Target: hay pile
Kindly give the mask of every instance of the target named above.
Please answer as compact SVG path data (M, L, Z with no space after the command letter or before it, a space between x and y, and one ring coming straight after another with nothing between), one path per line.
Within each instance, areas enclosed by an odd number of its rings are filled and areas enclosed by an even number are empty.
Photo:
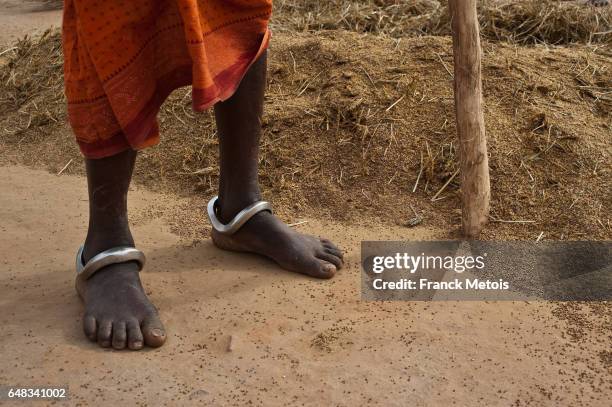
M450 35L450 19L447 1L433 0L328 0L322 1L300 0L274 0L275 11L272 26L275 31L296 32L317 32L323 30L343 30L395 37L429 35ZM612 7L596 7L585 4L586 0L480 0L479 5L479 18L483 36L493 41L508 41L523 44L538 44L601 43L612 44ZM62 0L38 0L46 7L52 9L62 7Z
M272 44L261 162L261 178L265 193L287 216L323 216L352 222L368 220L412 225L422 217L424 224L456 231L460 221L457 168L451 71L452 49L449 37L405 38L401 41L347 32L330 31L317 34L276 34ZM487 129L490 142L492 186L492 223L485 238L534 238L544 231L544 238L610 239L611 232L611 124L612 56L603 49L575 46L568 48L522 47L484 42L484 85ZM66 173L82 172L79 154L65 120L59 33L50 33L37 40L23 39L7 64L0 68L0 147L3 159L46 167L56 172L74 159ZM188 89L175 91L161 113L162 145L141 153L135 179L154 189L201 197L201 201L214 193L217 182L217 141L211 112L196 116L191 110Z
M299 0L276 0L275 5L274 29L289 31L293 30L313 32L324 30L346 30L395 37L422 35L450 35L450 18L446 1L430 0L337 0L321 1ZM537 0L482 0L479 4L479 18L483 36L491 40L500 41L510 41L522 44L546 43L550 44L587 43L603 43L612 44L612 8L587 6L581 1Z
M41 3L48 9L61 9L63 6L63 0L41 0Z

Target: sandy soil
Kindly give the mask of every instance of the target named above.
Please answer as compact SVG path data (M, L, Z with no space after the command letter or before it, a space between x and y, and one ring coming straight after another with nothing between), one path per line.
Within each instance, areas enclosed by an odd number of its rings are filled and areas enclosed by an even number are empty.
M17 0L0 0L0 46L5 47L25 35L34 35L42 32L51 27L60 27L62 11L47 7L39 1Z
M80 324L81 306L73 288L73 254L86 232L86 184L84 178L16 167L4 167L0 169L0 238L2 275L0 284L3 334L0 340L0 383L15 385L70 385L73 402L128 402L150 406L176 401L219 405L284 405L360 405L367 400L373 405L529 405L605 405L610 396L610 368L605 337L605 315L582 312L583 325L567 320L562 306L540 303L363 303L359 297L359 244L362 239L430 239L438 236L433 230L339 225L312 219L301 227L305 232L328 235L348 251L347 267L333 281L317 281L284 272L268 261L255 256L220 252L208 241L188 242L169 231L174 216L184 210L180 199L140 190L130 192L135 237L150 259L142 280L171 332L167 345L160 349L141 352L103 351L83 337Z
M147 253L149 262L142 278L147 291L158 306L169 332L168 343L162 349L137 352L103 350L85 340L80 328L82 307L73 288L73 254L85 235L87 206L85 178L14 166L0 167L0 319L4 331L0 341L0 385L70 385L71 405L106 404L164 405L170 403L220 405L452 405L607 405L612 394L609 311L595 304L507 303L364 303L359 298L359 244L363 239L436 239L447 232L430 229L331 223L330 219L288 219L309 222L298 227L305 232L327 235L347 250L347 267L333 281L317 281L284 272L270 262L255 256L220 252L208 241L191 238L202 234L183 230L187 218L195 229L206 228L200 208L192 206L190 200L136 188L131 193L130 210L138 246ZM59 12L23 14L16 1L0 1L0 43L9 43L12 37L59 22Z

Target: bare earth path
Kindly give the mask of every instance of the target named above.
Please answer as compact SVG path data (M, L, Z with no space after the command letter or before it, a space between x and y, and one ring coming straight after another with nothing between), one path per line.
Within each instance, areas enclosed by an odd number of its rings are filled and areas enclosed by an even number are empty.
M359 298L359 244L362 239L436 239L435 230L335 225L312 220L300 227L311 234L326 233L348 251L347 267L332 281L317 281L284 272L264 258L220 252L209 241L187 242L170 232L169 224L184 210L180 199L140 190L131 191L131 210L136 240L150 258L143 277L145 287L158 307L170 333L167 345L158 350L139 352L102 350L85 339L81 331L81 306L73 287L73 253L86 233L86 186L85 179L18 167L0 167L0 323L4 328L0 341L0 383L10 385L69 385L73 403L80 401L153 405L172 401L208 403L215 405L284 405L361 405L367 399L374 405L523 405L603 405L610 396L610 366L606 335L606 316L586 309L579 322L563 320L564 307L545 303L364 303Z
M26 35L32 35L42 32L51 27L60 27L62 11L55 9L50 9L39 1L17 0L0 0L0 43L1 51L18 39Z

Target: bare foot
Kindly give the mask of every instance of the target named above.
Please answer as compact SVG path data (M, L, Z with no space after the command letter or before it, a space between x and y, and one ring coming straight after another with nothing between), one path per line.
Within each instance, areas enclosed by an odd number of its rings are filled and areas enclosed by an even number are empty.
M343 266L343 254L335 245L328 240L298 233L286 225L269 212L265 211L259 213L252 218L237 232L233 235L229 236L218 233L213 228L212 239L216 246L225 250L256 253L272 259L284 269L318 278L328 279L334 276L337 270Z
M142 349L144 345L152 347L159 347L165 342L166 336L163 325L159 319L157 311L145 294L139 278L138 265L132 262L110 265L102 269L85 281L77 279L76 285L77 291L85 304L85 313L83 319L83 326L85 334L91 341L97 341L101 347L112 347L116 349L128 348L134 350Z
M221 221L229 221L244 208L261 198L258 182L259 146L266 79L267 56L265 52L252 66L243 79L238 89L231 98L215 105L215 115L219 135L220 163L218 214ZM275 261L285 269L319 278L331 278L342 265L342 252L329 241L297 233L279 220L269 212L260 212L252 218L233 235L229 236L213 231L212 238L217 247L222 249L255 253L263 255Z

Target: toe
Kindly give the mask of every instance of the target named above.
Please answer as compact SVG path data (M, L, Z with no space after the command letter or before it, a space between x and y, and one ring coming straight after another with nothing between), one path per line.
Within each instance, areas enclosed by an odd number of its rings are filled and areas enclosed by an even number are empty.
M329 279L333 277L337 271L337 267L333 264L323 260L313 257L313 260L308 272L306 274L316 278L325 279Z
M112 322L109 320L104 320L100 322L97 333L97 338L98 344L102 347L111 347L112 326Z
M96 341L97 337L97 325L95 317L91 315L86 315L83 320L83 326L84 332L87 338L92 341Z
M137 350L142 349L144 342L143 336L141 330L140 325L137 320L127 322L127 346L132 350Z
M344 257L343 254L339 249L335 249L327 246L324 246L324 250L328 253L333 255L343 260Z
M318 258L334 265L336 269L340 269L342 267L343 263L341 258L330 253L326 251L322 251L317 254L317 258Z
M142 332L146 345L153 347L157 347L162 346L166 339L166 334L163 325L156 314L148 317L143 321L142 328Z
M330 263L326 262L320 262L320 278L328 279L332 278L336 274L337 270L336 266Z
M327 248L328 248L341 252L341 251L334 243L327 239L320 239L323 246L324 246Z
M126 324L124 321L121 321L113 323L112 336L112 348L119 350L124 349L126 346L127 335L126 330Z

